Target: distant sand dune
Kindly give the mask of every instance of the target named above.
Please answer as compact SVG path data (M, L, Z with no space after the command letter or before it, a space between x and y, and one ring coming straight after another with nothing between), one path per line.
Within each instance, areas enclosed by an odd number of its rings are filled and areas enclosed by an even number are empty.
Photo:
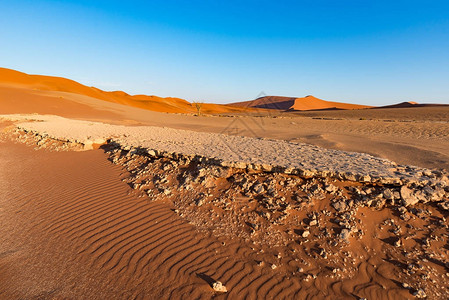
M449 106L449 104L421 104L413 101L409 101L407 102L403 102L396 104L377 107L375 108L408 108L427 107L434 107L445 106Z
M301 98L289 97L269 96L265 96L255 100L242 102L232 103L229 105L241 107L263 108L267 109L290 110L300 111L315 110L343 109L354 109L371 108L371 106L352 104L336 102L327 101L317 98L313 96L308 96Z

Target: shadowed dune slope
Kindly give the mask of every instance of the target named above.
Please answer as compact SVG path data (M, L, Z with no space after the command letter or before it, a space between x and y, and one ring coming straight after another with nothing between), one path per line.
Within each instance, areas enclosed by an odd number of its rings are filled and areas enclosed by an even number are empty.
M370 106L336 102L326 101L310 95L305 97L299 98L291 97L269 96L261 97L255 100L250 101L240 102L230 104L230 105L242 107L250 107L270 109L287 110L295 110L299 111L314 110L344 109L357 109L370 108Z
M89 87L65 78L39 75L31 75L13 70L4 68L0 68L0 99L1 103L8 101L12 98L21 100L15 101L16 105L33 105L33 99L29 97L30 94L34 95L40 91L55 92L64 92L76 95L86 96L95 99L154 111L172 113L195 113L196 109L191 103L183 99L170 97L165 98L156 96L138 95L130 95L122 91L107 92L94 87ZM202 112L212 114L245 111L240 107L232 107L224 105L212 104L205 103L202 107ZM63 97L52 97L47 93L48 103L44 103L41 98L40 106L47 106L58 105L58 102L66 102L67 99L70 100L71 96ZM14 93L11 92L14 88Z

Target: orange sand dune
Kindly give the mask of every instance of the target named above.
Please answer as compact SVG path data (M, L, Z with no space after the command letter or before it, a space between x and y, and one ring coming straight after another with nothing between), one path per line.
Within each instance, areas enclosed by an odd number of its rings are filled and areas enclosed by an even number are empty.
M255 100L250 101L240 102L229 104L235 106L243 107L264 108L268 109L289 110L305 111L308 110L319 110L342 109L357 109L370 108L370 106L335 102L327 101L317 98L311 95L301 98L290 97L270 96L261 97Z
M13 98L25 101L15 101L15 105L33 106L32 91L64 92L93 98L106 101L154 111L172 113L195 113L196 109L191 103L183 99L169 97L165 98L156 96L138 95L130 95L122 91L107 92L94 87L89 87L65 78L39 75L31 75L13 70L4 68L0 68L0 95L8 94L9 97L14 96ZM202 112L211 114L242 111L245 109L215 104L203 104ZM41 95L39 106L50 106L59 105L63 98L71 98L71 94L66 97L50 97L51 103L44 103ZM3 96L0 100L7 101ZM15 94L11 91L15 88Z

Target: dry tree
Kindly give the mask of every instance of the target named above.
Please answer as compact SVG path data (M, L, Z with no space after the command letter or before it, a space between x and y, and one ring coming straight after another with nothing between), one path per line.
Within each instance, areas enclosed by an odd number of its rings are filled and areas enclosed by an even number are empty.
M204 103L199 101L195 101L193 102L192 103L192 104L195 108L197 112L197 115L200 116L201 114L202 107Z

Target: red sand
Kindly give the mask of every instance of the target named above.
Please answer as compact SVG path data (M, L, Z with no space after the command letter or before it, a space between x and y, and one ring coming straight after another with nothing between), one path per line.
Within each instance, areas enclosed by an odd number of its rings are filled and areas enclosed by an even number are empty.
M422 240L431 235L442 237L447 230L439 224L445 214L436 208L420 204L415 207L422 212L406 221L386 207L380 209L364 207L355 211L363 234L351 237L348 244L330 243L335 237L325 238L325 232L338 232L338 222L324 211L333 211L330 198L316 199L295 209L291 216L279 224L259 218L257 235L269 237L276 230L295 236L295 240L285 245L269 246L270 242L258 244L237 234L250 228L239 220L266 209L262 202L243 197L227 202L227 209L221 210L212 203L229 190L229 182L222 182L214 193L220 193L200 206L194 205L185 192L174 191L175 197L143 196L143 191L129 188L137 181L164 177L166 162L150 161L146 158L114 153L127 170L111 164L102 150L79 152L53 152L13 143L5 139L0 145L0 184L6 188L0 190L0 269L0 298L9 299L38 298L129 299L181 298L196 299L224 298L323 299L344 299L351 297L374 299L410 299L416 287L423 287L429 295L445 294L444 266L440 257L446 253L444 240L430 238L431 247L422 247ZM403 261L410 261L424 266L415 273L420 276L406 275L408 265ZM229 291L225 294L214 292L210 284L217 280L223 282ZM394 246L394 228L398 228L404 245L400 247ZM233 228L231 236L215 234L223 226ZM319 213L318 224L309 226L309 215ZM421 261L420 254L425 253L439 253ZM304 227L311 231L308 238L300 237ZM191 192L205 191L204 181ZM166 183L176 190L175 178ZM325 249L329 258L321 256L319 249ZM421 280L425 274L438 281ZM335 182L339 187L355 183ZM403 288L402 283L411 284L412 289ZM135 174L148 174L140 178ZM176 172L166 174L176 177ZM140 173L148 168L150 172Z
M151 203L145 198L138 198L120 178L121 170L107 161L103 151L52 153L34 150L25 146L0 144L0 183L9 188L1 190L0 205L1 209L0 278L0 299L56 298L85 299L136 299L212 297L214 293L207 280L211 279L224 281L237 292L251 284L255 288L245 292L255 296L261 287L280 291L279 279L273 280L270 274L264 274L246 259L247 248L239 243L198 234L193 226L173 214L170 203L159 202ZM259 280L240 279L250 273L250 278ZM228 246L221 247L224 240Z

